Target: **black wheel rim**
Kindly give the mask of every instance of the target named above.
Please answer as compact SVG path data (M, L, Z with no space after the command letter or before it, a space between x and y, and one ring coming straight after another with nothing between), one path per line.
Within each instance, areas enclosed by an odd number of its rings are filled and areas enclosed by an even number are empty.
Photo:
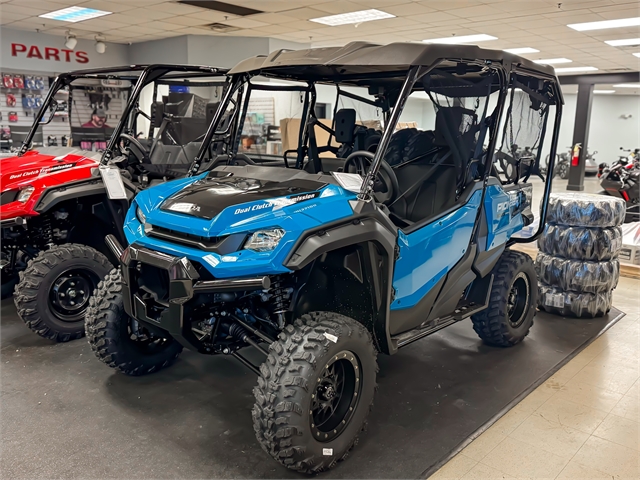
M519 327L525 320L530 300L530 285L528 277L524 272L520 272L516 277L513 282L507 298L507 312L510 325L515 328Z
M53 314L59 319L65 322L75 322L83 319L89 302L90 297L99 282L99 278L97 274L91 270L86 268L73 268L65 271L56 278L53 283L49 293L49 303Z
M336 438L349 424L356 410L359 401L362 381L362 372L357 356L351 351L342 351L330 359L318 377L312 395L310 413L311 430L315 439L321 442L328 442Z
M140 352L146 355L152 355L160 352L167 348L172 340L152 334L149 330L140 325L136 320L130 318L128 326L128 336L135 348Z

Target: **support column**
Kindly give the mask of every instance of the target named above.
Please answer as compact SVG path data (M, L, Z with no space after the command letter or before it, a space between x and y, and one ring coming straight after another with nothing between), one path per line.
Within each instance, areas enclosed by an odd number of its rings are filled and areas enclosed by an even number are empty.
M588 136L589 132L591 111L593 96L594 85L588 84L579 84L578 91L572 146L579 142L582 146L578 166L570 166L569 173L569 180L567 190L576 191L584 191L584 185L585 166L588 143Z

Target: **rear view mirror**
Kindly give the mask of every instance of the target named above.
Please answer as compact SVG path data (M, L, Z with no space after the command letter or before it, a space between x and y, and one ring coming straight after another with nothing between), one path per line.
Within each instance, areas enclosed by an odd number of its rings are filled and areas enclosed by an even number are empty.
M152 128L159 128L162 124L164 117L164 102L154 102L152 109L152 116L151 114L152 122Z
M55 115L58 110L58 104L54 99L51 104L49 108L50 112L49 116L45 121L42 117L39 122L40 125L46 125L50 123L53 119Z

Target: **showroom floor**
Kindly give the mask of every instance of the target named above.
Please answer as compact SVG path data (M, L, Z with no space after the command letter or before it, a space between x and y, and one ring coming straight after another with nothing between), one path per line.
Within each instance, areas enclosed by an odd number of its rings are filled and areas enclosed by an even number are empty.
M639 442L640 406L640 281L622 277L614 295L614 306L628 314L471 443L430 478L435 480L448 479L551 478L584 479L640 479L640 446Z

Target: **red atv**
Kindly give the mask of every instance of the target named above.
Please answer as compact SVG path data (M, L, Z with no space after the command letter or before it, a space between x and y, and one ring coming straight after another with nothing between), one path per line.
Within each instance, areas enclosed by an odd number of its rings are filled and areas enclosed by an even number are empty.
M2 298L10 296L15 287L14 300L19 314L28 327L43 337L58 341L67 341L84 336L84 316L89 298L97 284L112 268L116 261L105 245L105 236L112 233L123 241L122 223L130 201L138 191L153 184L185 175L201 144L226 85L225 70L209 67L169 65L152 65L78 71L60 75L52 85L35 122L17 155L0 161L0 200ZM52 121L60 107L55 95L62 90L69 92L68 106L72 143L99 151L89 151L74 147L46 147L31 151L31 143L38 128ZM115 172L122 192L118 199L105 185L106 172ZM221 153L221 141L201 154L199 158L209 159ZM115 111L113 128L108 125L110 111Z

